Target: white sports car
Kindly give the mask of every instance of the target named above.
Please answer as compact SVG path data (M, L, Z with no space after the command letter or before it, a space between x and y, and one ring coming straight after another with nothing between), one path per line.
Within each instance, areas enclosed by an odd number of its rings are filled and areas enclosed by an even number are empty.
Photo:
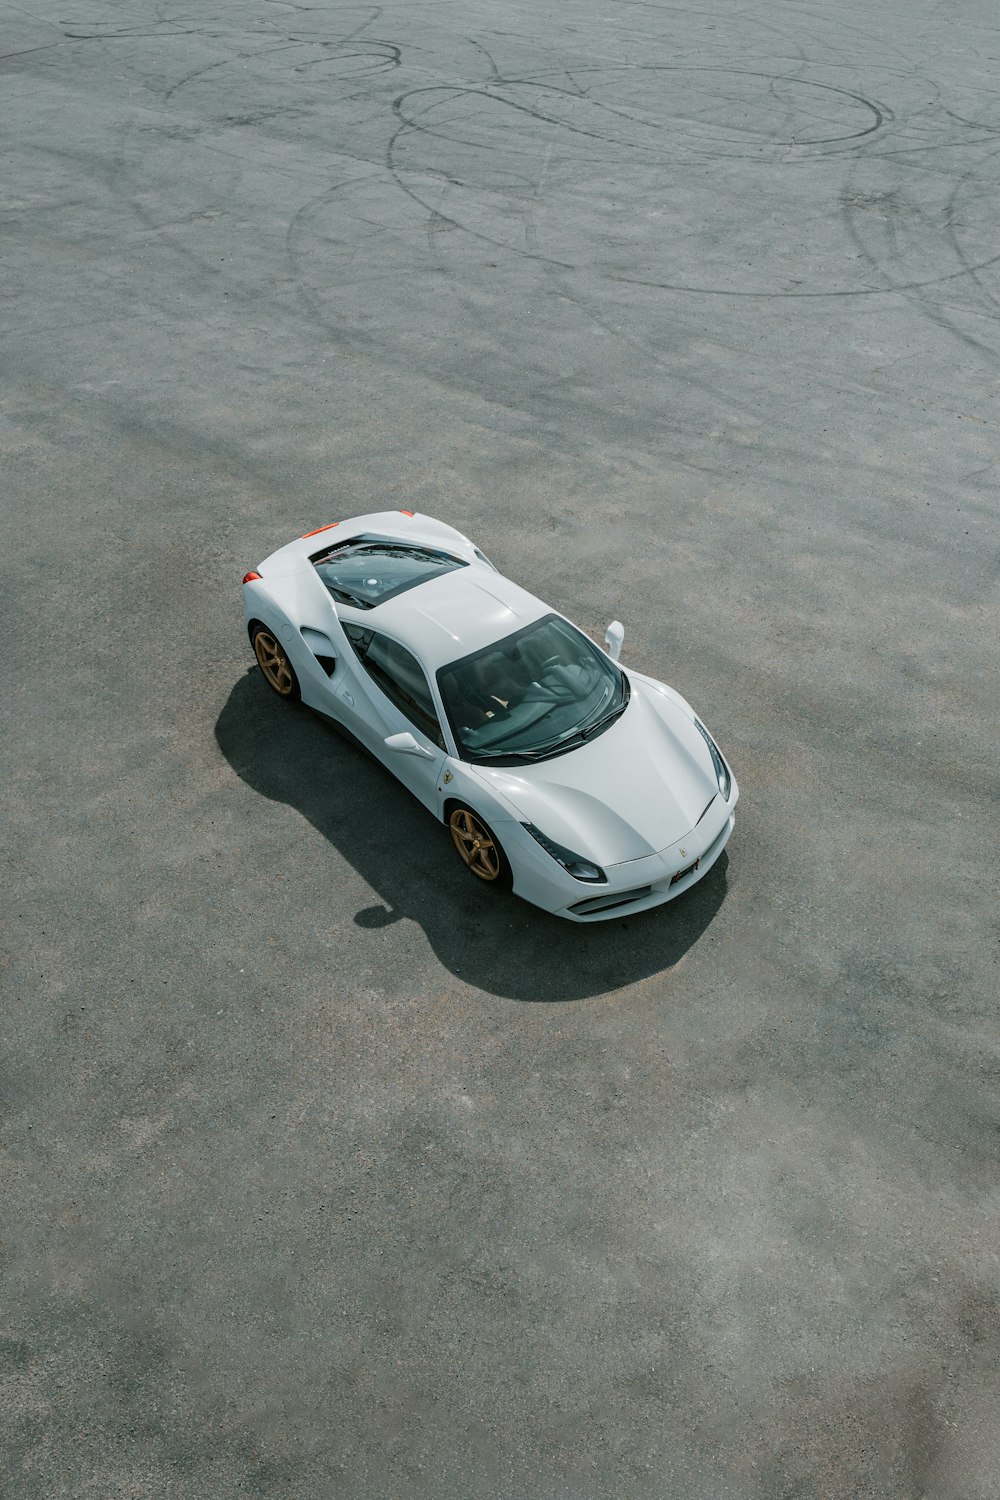
M470 541L446 524L403 509L329 524L276 551L243 579L245 621L261 673L282 698L302 701L336 721L391 770L450 831L455 848L470 873L482 882L510 882L516 894L557 916L586 923L634 913L673 899L704 876L721 854L733 830L738 786L714 739L684 699L663 683L617 664L623 627L610 625L604 652L567 619L502 575Z

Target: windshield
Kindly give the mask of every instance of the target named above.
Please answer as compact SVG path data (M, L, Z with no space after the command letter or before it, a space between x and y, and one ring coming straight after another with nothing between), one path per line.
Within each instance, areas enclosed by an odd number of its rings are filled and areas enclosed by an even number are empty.
M528 761L567 751L605 728L624 711L629 695L628 680L603 652L573 626L552 615L480 651L440 669L436 677L461 757L471 761Z

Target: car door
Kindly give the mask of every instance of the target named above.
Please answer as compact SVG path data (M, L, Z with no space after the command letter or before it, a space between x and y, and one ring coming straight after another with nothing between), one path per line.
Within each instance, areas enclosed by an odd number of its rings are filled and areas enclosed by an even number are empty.
M374 753L435 814L439 813L448 752L434 699L422 666L410 650L380 631L342 621L345 636L362 670L357 676L358 688L368 694L370 712L364 715L365 724L358 732ZM386 747L387 738L406 733L416 745L407 749Z

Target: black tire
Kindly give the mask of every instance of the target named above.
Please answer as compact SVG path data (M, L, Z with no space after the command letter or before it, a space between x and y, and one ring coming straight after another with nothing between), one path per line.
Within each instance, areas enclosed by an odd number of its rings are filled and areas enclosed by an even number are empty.
M257 662L265 681L275 694L287 702L298 702L301 696L298 679L287 653L279 638L269 627L257 622L252 628L250 634Z
M449 809L447 821L453 844L464 865L475 878L483 883L505 888L510 885L511 877L510 865L502 847L490 828L478 813L463 804L455 803Z

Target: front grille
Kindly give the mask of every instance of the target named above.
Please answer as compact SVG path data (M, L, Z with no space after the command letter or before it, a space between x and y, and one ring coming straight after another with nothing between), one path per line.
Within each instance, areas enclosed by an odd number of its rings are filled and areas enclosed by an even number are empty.
M610 893L575 903L568 909L576 914L585 915L629 904L650 895L652 888L651 884L621 892Z

